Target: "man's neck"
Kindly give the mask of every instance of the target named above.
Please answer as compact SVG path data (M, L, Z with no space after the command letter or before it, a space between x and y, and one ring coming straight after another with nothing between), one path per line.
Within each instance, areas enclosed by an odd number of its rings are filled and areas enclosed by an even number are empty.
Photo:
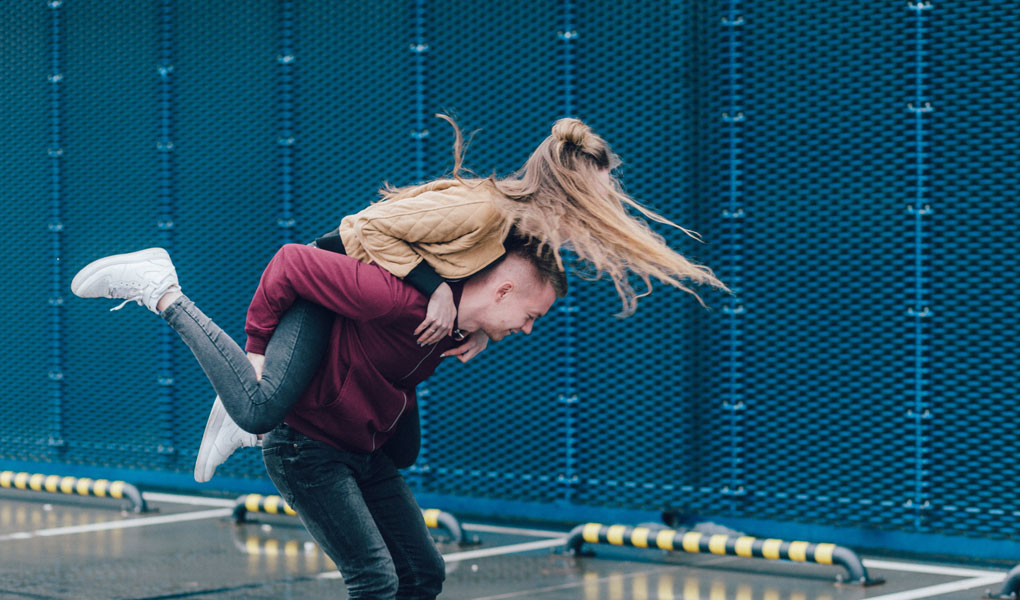
M454 326L463 331L469 333L477 330L479 326L477 317L478 311L478 296L480 289L478 283L474 278L470 278L463 283L459 299L457 320Z

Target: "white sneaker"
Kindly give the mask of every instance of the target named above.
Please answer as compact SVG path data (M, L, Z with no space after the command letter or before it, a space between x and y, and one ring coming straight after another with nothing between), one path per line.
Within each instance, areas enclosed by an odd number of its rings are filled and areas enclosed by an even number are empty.
M258 435L243 430L233 421L225 409L218 395L215 400L206 425L195 466L194 477L197 482L206 482L211 479L217 467L223 463L237 449L241 447L250 447L259 445Z
M152 248L131 253L108 256L94 261L80 270L74 278L71 285L72 292L79 297L88 298L104 297L124 300L122 304L110 310L118 310L130 301L134 301L158 314L156 306L160 298L169 290L179 285L175 269L166 250L159 248Z

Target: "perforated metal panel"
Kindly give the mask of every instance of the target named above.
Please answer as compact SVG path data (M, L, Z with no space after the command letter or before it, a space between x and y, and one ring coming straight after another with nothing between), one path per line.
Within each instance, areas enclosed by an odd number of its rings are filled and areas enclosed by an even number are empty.
M1013 467L1020 444L1006 429L1020 397L1020 324L1013 310L1020 300L1020 268L1012 258L1020 246L1020 220L1018 216L1020 180L1016 166L1020 161L1020 125L1004 101L1020 94L1020 55L1016 50L1017 31L1007 23L1020 17L1020 6L996 2L974 6L948 5L926 17L931 42L931 150L931 336L931 466L927 480L932 500L924 524L931 529L991 537L1017 537L1020 506L1016 498L997 491L1013 479Z
M62 96L59 119L62 132L62 204L64 208L64 243L61 293L67 298L62 343L67 362L64 372L65 394L61 410L65 445L60 450L60 459L73 463L161 468L166 466L159 453L165 427L157 415L161 391L156 372L158 361L157 341L162 324L134 309L110 315L110 303L77 301L69 292L69 283L76 270L95 257L157 245L158 206L156 128L157 77L154 61L156 4L139 5L135 11L124 11L114 4L78 2L51 7L39 2L36 9L60 12L64 25L58 41L64 58L59 86Z
M907 111L910 59L909 10L891 3L809 14L796 5L735 3L731 10L709 12L704 19L703 116L705 193L702 199L703 230L713 232L707 259L734 288L736 299L708 318L707 338L721 342L707 351L702 373L708 393L702 438L718 433L710 443L705 484L726 494L730 510L779 519L863 525L906 526L902 507L911 497L911 449L908 422L912 319L907 316L912 234L908 212L913 144L911 114Z
M436 493L549 503L559 499L557 479L562 473L560 443L563 424L559 403L557 314L548 316L527 342L513 339L493 346L466 366L451 360L427 385L423 403L425 461L417 466L423 470L422 489ZM560 115L557 93L556 5L545 3L495 3L484 12L468 1L426 2L424 17L424 41L426 45L426 116L445 111L455 118L467 137L474 133L465 166L483 177L494 171L505 174L519 167L547 133L546 127ZM441 120L426 118L425 166L435 175L452 168L450 128Z
M690 485L695 411L693 380L691 370L694 348L691 335L697 303L693 297L655 282L652 295L640 300L635 316L618 318L622 306L610 282L578 283L573 292L575 401L576 491L566 498L582 505L665 508L690 495L684 488ZM688 115L695 99L684 83L693 66L683 47L693 20L682 3L595 4L575 7L574 68L577 88L573 101L578 115L609 141L624 163L618 171L625 189L642 204L691 228L694 210L688 160L695 145ZM674 228L654 226L670 245L689 253L696 244ZM643 290L643 283L634 280L635 290Z
M3 256L8 257L0 271L0 285L15 316L0 333L0 342L7 356L17 356L21 362L8 370L4 387L5 397L0 403L0 418L9 424L0 435L0 444L10 456L28 459L45 459L50 457L49 434L56 428L62 383L57 377L60 370L57 340L60 335L60 308L48 305L59 283L59 265L53 243L59 236L56 225L54 196L59 189L59 171L54 172L54 163L60 160L47 154L54 134L50 113L53 102L58 101L46 79L55 57L50 36L54 24L46 11L30 10L23 6L5 5L0 11L4 35L0 37L0 78L6 110L0 110L0 125L7 139L0 163L5 173L18 175L5 177L0 198L10 225L1 240Z
M278 77L277 2L249 2L243 11L228 4L176 3L168 16L172 19L173 42L167 58L173 68L170 79L173 111L173 199L172 254L184 291L237 342L244 344L244 316L259 276L281 239L280 142L278 132ZM196 455L206 417L215 394L186 346L172 332L168 344L174 370L172 428L177 467L186 471ZM259 476L263 469L258 452L240 452L222 468L221 476Z
M669 243L714 268L736 294L706 293L707 310L686 294L658 285L631 319L615 318L620 306L610 283L571 279L572 292L529 336L494 345L466 366L452 361L420 389L424 449L408 478L419 492L511 506L601 507L649 511L672 507L727 517L908 532L963 534L989 540L1015 538L1020 506L1007 495L1017 444L1007 429L1018 397L1017 302L1017 125L1010 108L1020 85L1014 4L989 0L955 3L554 2L393 1L365 3L265 1L236 4L155 0L124 5L82 0L6 3L0 11L4 143L0 195L9 222L0 279L15 315L0 340L11 352L0 413L9 425L0 436L0 459L134 468L175 475L189 473L213 392L189 353L164 324L134 305L109 315L109 303L74 299L66 289L75 270L98 256L161 244L171 250L187 293L242 344L244 313L262 268L280 243L309 241L372 200L384 180L400 186L440 176L452 167L450 129L432 114L449 112L472 139L465 166L483 176L518 169L558 116L580 116L623 157L622 182L635 199L705 236L705 245L656 224ZM265 481L258 453L245 450L220 469L237 480Z

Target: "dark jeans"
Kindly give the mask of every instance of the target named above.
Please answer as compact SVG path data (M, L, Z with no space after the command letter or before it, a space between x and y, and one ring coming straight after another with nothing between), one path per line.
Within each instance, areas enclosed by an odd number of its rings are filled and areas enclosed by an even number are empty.
M429 535L420 511L394 462L403 467L413 464L418 452L420 437L417 409L401 417L391 440L379 451L369 454L345 452L309 439L281 423L293 404L300 398L326 352L334 314L307 301L299 301L284 314L267 347L262 379L258 381L244 351L186 297L181 297L160 314L189 346L232 418L245 430L257 433L273 430L264 440L264 457L270 477L289 504L298 512L309 531L340 569L352 598L434 598L440 591L445 574L443 562Z
M370 598L433 599L440 593L445 576L444 562L427 529L418 506L407 485L389 457L382 450L367 454L343 451L310 439L283 423L263 439L263 454L268 473L276 487L301 518L311 535L339 568L351 598Z

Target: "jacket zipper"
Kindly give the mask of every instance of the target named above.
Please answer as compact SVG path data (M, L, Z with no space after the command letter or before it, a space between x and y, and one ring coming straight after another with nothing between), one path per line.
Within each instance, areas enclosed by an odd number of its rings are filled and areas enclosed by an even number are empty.
M414 373L426 359L428 359L434 352L437 344L433 344L431 350L417 363L413 369L398 381L404 381ZM393 429L406 409L407 403L407 393L402 391L404 402L400 412L388 428L382 431L388 432ZM372 438L372 450L376 450L376 437L379 432L374 432Z
M388 432L392 430L395 426L406 409L407 403L407 397L406 392L402 391L403 401L403 405L401 410L388 428L385 429L384 432ZM379 432L374 432L372 438L372 451L376 450L376 437Z
M438 344L433 344L430 351L417 363L413 369L398 381L402 381L406 379L412 375L420 366L424 361L428 359L435 350Z

